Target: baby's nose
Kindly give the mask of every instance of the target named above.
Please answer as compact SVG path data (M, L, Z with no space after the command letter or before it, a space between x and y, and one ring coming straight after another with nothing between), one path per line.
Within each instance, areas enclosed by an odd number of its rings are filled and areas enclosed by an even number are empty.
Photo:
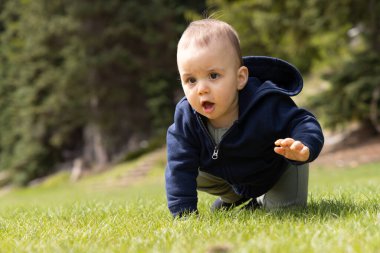
M208 82L204 80L200 80L198 83L198 94L201 95L209 92L209 87Z

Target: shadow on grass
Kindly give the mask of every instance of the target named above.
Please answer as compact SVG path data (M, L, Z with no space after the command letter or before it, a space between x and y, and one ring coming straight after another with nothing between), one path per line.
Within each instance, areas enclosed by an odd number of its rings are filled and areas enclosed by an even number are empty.
M303 220L310 220L314 219L323 220L343 218L347 217L360 216L366 213L380 213L380 205L379 201L372 200L362 201L358 203L344 199L323 199L318 201L311 201L306 208L294 208L280 209L275 211L271 211L270 214L277 218L284 218L288 219L289 218Z

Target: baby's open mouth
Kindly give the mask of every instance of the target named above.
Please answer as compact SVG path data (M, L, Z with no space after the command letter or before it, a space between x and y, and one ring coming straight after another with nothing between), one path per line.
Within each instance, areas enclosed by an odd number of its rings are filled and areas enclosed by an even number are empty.
M208 112L212 112L214 108L215 103L209 102L210 101L205 101L203 102L202 103L202 107L204 111L208 113Z

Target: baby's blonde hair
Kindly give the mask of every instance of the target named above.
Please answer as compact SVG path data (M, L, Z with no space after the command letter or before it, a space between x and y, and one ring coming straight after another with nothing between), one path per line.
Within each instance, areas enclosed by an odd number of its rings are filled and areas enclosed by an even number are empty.
M211 41L215 39L228 39L236 53L238 60L239 65L242 66L243 64L239 38L237 33L234 28L225 22L210 18L206 18L208 19L204 19L191 22L183 33L179 42L178 43L178 49L182 48L187 48L191 43L195 43L196 45L201 47L208 46Z

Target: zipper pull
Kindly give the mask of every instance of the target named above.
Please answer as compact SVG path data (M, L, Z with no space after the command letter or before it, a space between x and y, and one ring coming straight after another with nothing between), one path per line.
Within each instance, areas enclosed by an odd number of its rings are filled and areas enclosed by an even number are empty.
M218 146L215 146L215 148L213 152L212 159L214 160L218 159L218 153L219 151Z

